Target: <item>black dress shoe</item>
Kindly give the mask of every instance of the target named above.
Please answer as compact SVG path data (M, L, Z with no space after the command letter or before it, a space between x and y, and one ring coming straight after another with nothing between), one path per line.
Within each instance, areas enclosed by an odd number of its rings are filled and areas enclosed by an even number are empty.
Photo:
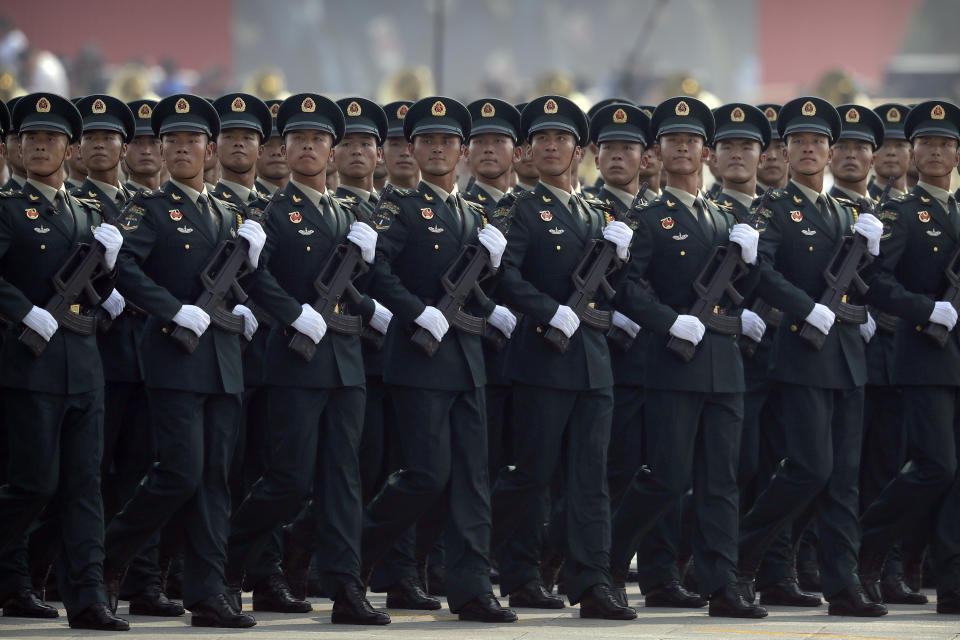
M555 609L564 609L564 604L562 598L551 594L547 592L542 583L535 578L521 587L509 594L509 607L516 608Z
M936 607L937 613L944 614L960 614L960 590L954 590L949 592L937 594L937 605Z
M180 604L169 599L158 584L149 586L142 592L129 598L129 614L134 615L165 617L178 617L185 613L184 607Z
M352 582L345 584L335 599L332 612L331 622L335 624L370 625L387 625L392 621L386 612L375 610L367 599L359 584Z
M192 614L191 625L197 627L244 628L249 628L256 625L256 619L251 615L235 611L225 594L217 594L189 607Z
M737 589L744 600L748 603L753 604L756 599L755 579L751 576L746 576L740 575L737 580Z
M662 584L645 594L645 607L681 608L701 608L707 605L707 601L698 595L687 591L678 581L674 580Z
M860 579L864 592L869 601L878 604L883 602L883 598L880 585L880 582L878 578L869 578L861 573Z
M638 615L633 608L624 605L616 598L611 587L605 584L597 584L592 587L581 597L580 606L580 618L587 618L621 620L634 620Z
M816 607L822 604L821 598L815 594L802 591L796 579L792 578L787 578L761 590L760 604L764 605L806 607Z
M492 593L485 593L474 598L457 610L460 620L494 623L511 623L519 620L516 614L511 609L503 608Z
M924 605L929 602L927 596L921 593L911 590L900 576L894 578L884 579L881 583L881 591L884 603L891 604Z
M442 606L439 599L429 596L425 593L416 579L408 576L391 586L387 592L386 607L390 609L425 610L438 610Z
M769 614L763 607L751 603L744 599L736 583L731 583L712 594L709 604L709 615L715 617L746 618L756 619L765 617Z
M281 574L274 574L257 584L253 590L253 610L286 613L310 613L313 608L311 603L304 600L296 599Z
M614 597L615 601L619 604L624 607L629 607L629 603L625 586L611 586L611 591Z
M39 599L32 589L28 588L23 588L14 595L4 600L2 608L3 616L8 617L39 618L51 619L59 616L58 610L54 607L43 602Z
M887 614L887 608L881 603L871 602L861 585L855 584L848 587L834 597L828 599L829 603L828 611L829 615L860 617L880 617Z
M69 621L69 627L76 629L86 629L110 631L128 631L130 627L127 621L115 616L109 609L105 603L98 602L90 606L73 619Z

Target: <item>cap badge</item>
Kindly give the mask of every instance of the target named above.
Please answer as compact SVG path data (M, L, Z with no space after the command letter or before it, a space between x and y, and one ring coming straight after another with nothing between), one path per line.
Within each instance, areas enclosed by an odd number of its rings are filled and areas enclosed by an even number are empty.
M764 112L766 117L769 121L773 122L777 120L777 111L772 107L767 107Z
M49 100L45 97L40 97L36 104L36 111L39 113L46 113L50 111L51 106Z
M845 118L846 122L851 123L860 123L860 114L858 110L854 108L850 108L845 114Z
M545 114L556 114L558 111L558 105L554 99L550 98L544 104L543 109Z
M438 117L442 117L446 115L447 111L445 104L442 101L438 100L431 106L431 112L433 116Z
M270 107L271 117L276 118L279 111L280 105L280 103L275 103Z
M356 117L361 115L362 111L361 107L357 101L353 101L348 104L347 110L347 115L352 117Z
M816 115L816 107L812 101L806 101L802 106L801 111L802 115L810 117Z
M896 107L891 107L886 114L886 120L889 122L898 122L902 119L899 111Z
M242 98L238 96L234 100L231 105L231 110L234 112L244 112L246 108L245 102Z
M618 108L613 114L612 119L614 123L619 124L623 124L627 122L628 118L627 114L624 109Z
M102 99L98 98L92 103L91 110L93 114L104 114L106 111L106 105Z
M646 109L641 109L644 114L648 116L646 117L652 117L653 113L652 110L648 109L644 108Z
M935 120L943 120L945 117L945 111L941 104L936 104L931 111L931 118Z
M676 104L675 109L675 115L680 116L685 116L689 115L690 111L689 105L683 99Z
M143 103L138 110L138 116L142 119L149 119L152 115L152 109L149 104Z
M184 98L180 98L175 105L175 112L178 114L184 114L190 112L190 105L188 101Z
M409 109L407 105L404 104L399 107L396 114L398 120L404 120L406 116Z
M491 103L487 102L482 105L481 111L481 117L487 118L495 116L496 112L495 107Z
M731 111L730 118L732 122L743 122L745 119L745 114L742 108L736 107Z
M305 97L301 104L301 112L308 113L313 113L316 109L316 105L314 100L310 97Z

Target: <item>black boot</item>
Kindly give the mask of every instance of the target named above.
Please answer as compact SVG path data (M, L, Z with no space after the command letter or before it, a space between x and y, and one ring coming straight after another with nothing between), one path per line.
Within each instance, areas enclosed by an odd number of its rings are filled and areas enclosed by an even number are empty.
M178 617L185 613L184 607L179 603L171 601L161 589L158 583L147 587L140 593L129 598L129 614L134 615L165 617Z
M192 614L191 625L197 627L242 628L249 628L256 625L256 619L251 615L235 611L225 594L218 594L189 607Z
M493 623L511 623L517 621L517 616L511 609L503 608L492 593L485 593L476 597L457 610L460 620Z
M106 598L106 605L112 614L116 614L118 604L120 587L126 572L126 567L116 567L106 563L104 565L104 586Z
M912 590L909 588L901 576L892 576L881 581L881 591L883 598L882 602L889 604L921 605L927 604L929 600L926 595Z
M637 616L636 610L624 605L615 596L610 586L603 584L598 584L591 587L580 599L580 618L587 618L622 620L634 620Z
M764 605L806 607L816 607L822 604L821 598L817 594L801 591L797 579L787 578L761 590L760 604Z
M829 603L828 611L829 615L860 617L879 617L887 614L887 608L882 604L871 601L861 585L855 584L848 587L838 594L828 599Z
M439 599L429 596L425 593L415 578L407 576L390 587L387 592L386 605L387 609L428 610L438 610L442 606Z
M701 608L707 605L707 601L697 594L688 591L676 580L670 580L645 593L645 607L682 608Z
M296 599L293 595L283 576L279 574L273 574L256 585L253 590L253 611L267 611L285 613L308 613L312 611L312 604L304 600Z
M284 576L294 598L298 600L305 600L306 596L310 565L315 549L315 545L306 540L301 540L293 534L290 525L282 527L283 549L282 567Z
M547 592L542 583L535 579L530 581L518 589L510 593L509 598L509 607L514 608L559 609L564 609L563 599Z
M960 588L952 591L940 593L937 594L937 604L936 608L938 614L960 614Z
M343 587L340 592L334 600L331 622L335 624L368 625L387 625L392 621L386 612L375 610L367 599L359 584L355 582L347 582Z
M109 609L107 604L98 602L92 605L86 609L77 616L69 621L69 627L76 629L86 629L110 631L125 631L129 630L129 623L125 620L115 616Z
M748 618L755 619L767 617L768 613L763 607L753 604L745 599L738 588L737 583L730 583L713 594L710 599L709 608L709 615L715 617Z
M58 610L54 607L41 601L31 588L23 588L16 593L2 600L2 612L4 617L42 618L47 619L57 618L59 614Z

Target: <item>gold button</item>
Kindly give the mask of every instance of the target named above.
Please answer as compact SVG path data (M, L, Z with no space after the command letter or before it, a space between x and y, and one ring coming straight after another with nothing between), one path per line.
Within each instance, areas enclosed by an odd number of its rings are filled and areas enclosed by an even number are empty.
M169 333L168 329L165 327L162 328L162 333L166 334Z
M814 248L813 246L809 246L808 250L811 252L815 249Z
M190 247L190 245L189 244L185 244L185 249L189 249Z
M306 251L311 251L311 246L307 245L309 246L306 246Z
M915 328L918 332L922 331L923 327L919 325L918 324Z
M938 252L938 247L936 246L934 246L933 249L934 252Z
M795 325L791 325L791 331L795 332L798 330L798 326L794 324Z
M681 250L680 254L681 256L685 256L685 250Z
M556 250L559 251L561 250L561 245L556 245Z
M435 250L438 250L439 249L439 245L437 244L435 244L434 247Z
M45 250L45 244L41 244L40 247L41 250Z
M538 334L542 334L543 332L543 330L539 325L536 329L536 331Z

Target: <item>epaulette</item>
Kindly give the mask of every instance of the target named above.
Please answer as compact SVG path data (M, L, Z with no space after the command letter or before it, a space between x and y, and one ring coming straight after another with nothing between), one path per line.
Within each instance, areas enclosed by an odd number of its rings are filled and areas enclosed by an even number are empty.
M9 198L22 196L22 191L18 189L10 189L8 190L0 190L0 198Z
M612 204L604 202L594 197L584 197L585 203L592 207L596 208L608 213L614 213L614 208Z
M785 188L779 188L781 189L776 189L772 191L769 197L769 201L773 201L784 197L788 194Z
M238 214L242 212L242 209L236 204L230 201L225 200L216 196L210 196L217 200L219 204L223 205L228 209Z
M485 215L485 208L479 203L464 199L468 205L474 209L475 211L481 215Z
M524 191L516 196L515 204L518 204L523 201L528 199L532 199L536 197L535 191Z
M101 204L98 200L90 198L84 198L73 196L77 201L86 206L93 209L100 210Z
M338 204L345 209L352 210L358 203L355 197L349 196L339 196L331 195L330 199Z
M142 190L134 194L133 198L139 198L150 199L159 198L164 196L167 194L161 189L154 190Z

